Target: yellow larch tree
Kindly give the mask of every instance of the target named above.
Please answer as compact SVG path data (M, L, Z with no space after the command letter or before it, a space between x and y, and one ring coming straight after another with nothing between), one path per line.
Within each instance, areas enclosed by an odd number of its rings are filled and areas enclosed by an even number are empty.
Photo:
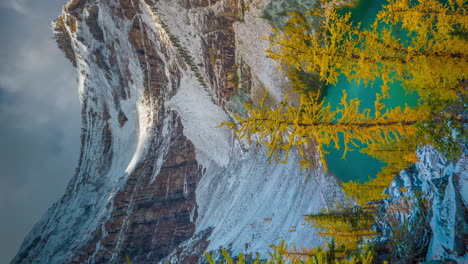
M269 148L270 155L282 162L286 161L287 155L293 146L297 147L301 156L306 157L306 146L312 141L317 143L321 160L324 155L323 146L331 145L338 149L343 148L343 157L354 146L369 146L371 152L378 144L386 144L417 132L413 125L420 121L430 121L428 104L424 105L417 110L397 107L385 111L380 99L389 97L389 83L396 80L401 81L406 87L417 91L424 98L439 98L445 101L454 100L466 92L462 85L466 77L468 46L465 38L459 37L468 29L466 0L450 0L445 5L435 0L410 1L406 0L392 0L379 12L375 22L369 30L352 23L350 14L340 15L333 0L321 0L322 7L309 13L321 18L316 28L301 15L293 15L282 32L278 32L271 39L270 56L285 65L294 73L317 73L324 84L335 84L340 75L345 75L348 79L370 83L379 79L383 80L382 92L377 95L374 114L368 109L359 112L359 100L355 99L348 101L345 94L337 110L333 111L316 96L307 91L301 93L300 107L288 105L285 100L277 108L271 109L264 106L262 101L258 107L250 105L246 107L250 115L247 119L236 116L234 122L225 123L236 130L241 137L246 137L249 141L255 138ZM305 158L301 165L311 165ZM345 139L340 143L340 133Z
M320 157L324 165L324 146L330 146L343 151L343 158L352 147L365 146L373 146L392 142L392 141L415 133L414 124L427 118L427 112L422 110L398 107L391 109L385 109L385 105L380 101L383 96L377 95L374 112L369 109L359 110L360 101L356 99L348 100L346 92L344 92L341 102L335 111L332 111L330 105L326 105L318 96L302 100L299 108L288 104L285 99L276 109L265 106L265 96L257 107L250 104L245 104L249 115L245 118L235 114L235 119L231 122L224 122L220 125L226 125L235 130L239 138L246 138L250 144L252 140L260 142L268 148L270 156L275 158L280 162L286 162L290 151L293 147L297 147L299 153L304 159L300 162L303 167L312 165L308 160L306 153L307 146L312 139L316 144L319 151ZM339 134L344 135L341 143Z
M322 231L317 234L328 237L332 237L336 243L337 249L345 248L349 251L356 250L364 238L371 238L378 234L373 230L373 226L375 223L374 215L377 211L372 211L373 208L365 209L363 207L355 206L357 207L345 208L337 208L319 213L306 215L306 220L312 222L313 226L322 230Z
M383 81L382 94L387 97L390 83L394 81L401 81L406 88L417 91L423 99L429 96L435 96L445 100L457 99L459 93L466 93L461 84L467 78L468 59L468 47L466 37L468 26L468 11L466 0L451 0L444 4L436 0L390 0L378 14L370 29L363 28L358 24L352 24L351 14L340 15L337 11L336 1L322 0L322 7L310 12L319 22L320 26L314 27L301 14L294 14L282 31L277 30L271 40L271 46L267 51L269 55L287 67L308 72L317 72L326 84L336 84L339 76L344 74L348 79L369 84L379 79Z
M360 151L369 155L381 161L386 164L376 175L375 178L370 179L364 183L360 183L356 181L350 181L342 184L343 189L346 194L355 198L358 204L363 205L372 201L379 201L389 196L383 193L397 174L402 170L408 168L413 163L417 161L417 158L415 152L418 145L422 143L426 143L424 138L417 138L412 135L397 140L387 143L375 145L361 149Z

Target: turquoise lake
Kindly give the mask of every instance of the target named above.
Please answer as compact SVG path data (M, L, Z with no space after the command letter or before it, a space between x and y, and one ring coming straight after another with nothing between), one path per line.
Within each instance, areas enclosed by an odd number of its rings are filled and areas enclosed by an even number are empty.
M329 168L329 172L337 176L341 181L346 182L352 180L358 181L362 183L375 176L385 164L365 154L359 152L359 148L353 148L355 151L348 152L345 159L341 159L344 152L329 148L324 149L330 153L325 156ZM378 81L372 86L359 85L354 82L348 82L343 75L336 85L329 86L325 89L324 94L325 101L331 104L332 108L336 107L340 101L343 93L342 90L346 90L348 94L348 99L358 98L361 102L361 109L367 108L374 109L375 94L380 92L380 87L382 83ZM352 21L361 23L363 27L369 26L374 20L378 11L381 9L382 5L388 2L384 0L361 0L356 7L344 9L352 12ZM388 107L403 106L407 104L410 106L416 106L418 97L416 93L408 94L400 84L396 83L390 85L390 99L382 100Z

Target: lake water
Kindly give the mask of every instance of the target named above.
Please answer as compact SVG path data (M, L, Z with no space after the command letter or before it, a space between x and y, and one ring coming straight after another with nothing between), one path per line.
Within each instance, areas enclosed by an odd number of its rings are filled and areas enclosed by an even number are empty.
M334 174L342 181L346 182L352 180L358 181L362 183L375 176L385 164L365 154L358 152L359 148L352 148L356 150L347 153L346 159L341 159L343 152L330 148L324 148L330 153L325 156L329 168L329 172ZM369 86L365 87L363 84L359 85L353 82L349 82L342 75L337 84L326 88L324 93L325 101L330 103L332 107L336 107L340 101L343 93L344 88L348 94L348 99L358 98L361 102L361 109L368 108L373 109L376 97L376 93L380 92L380 87L382 83L378 81L374 84L374 87ZM344 9L352 12L352 21L359 22L365 27L370 25L374 20L378 11L380 10L382 5L388 2L384 0L361 0L356 7ZM407 104L410 106L416 106L418 97L416 93L408 94L400 84L390 84L390 91L391 98L382 100L388 107L403 106Z

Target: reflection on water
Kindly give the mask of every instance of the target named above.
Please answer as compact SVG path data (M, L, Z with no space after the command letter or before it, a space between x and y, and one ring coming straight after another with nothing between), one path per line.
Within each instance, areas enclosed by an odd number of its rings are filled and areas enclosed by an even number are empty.
M342 159L343 152L330 147L324 149L330 153L326 155L329 171L337 176L341 181L346 182L352 180L358 181L362 183L367 181L369 178L374 176L385 164L374 158L365 154L359 152L359 148L354 148L355 151L347 152L346 159ZM336 108L340 101L343 94L342 89L347 91L349 100L357 98L361 101L361 109L367 108L374 109L374 104L376 97L376 93L380 92L381 81L377 81L372 85L366 87L362 84L347 81L344 76L340 76L338 84L325 87L323 93L325 101L331 104L332 108ZM387 1L383 0L362 0L356 7L344 9L343 13L351 11L352 15L351 19L355 22L360 22L363 27L367 27L372 23L375 18L377 13ZM382 102L388 107L404 106L406 103L410 106L416 106L418 97L416 93L409 94L399 83L392 83L390 86L390 94L391 98L382 100Z

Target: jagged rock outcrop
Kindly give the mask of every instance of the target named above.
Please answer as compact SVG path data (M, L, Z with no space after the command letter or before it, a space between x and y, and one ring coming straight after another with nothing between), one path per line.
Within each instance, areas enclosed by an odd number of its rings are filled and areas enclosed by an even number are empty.
M468 256L465 242L468 236L467 227L467 199L466 184L468 180L468 158L466 145L463 145L461 155L453 160L449 160L442 154L430 146L421 146L417 152L419 161L399 173L386 191L390 196L384 200L383 210L385 213L380 216L379 225L383 232L382 237L385 243L401 241L398 249L392 248L395 252L388 252L399 260L408 262L417 258L424 258L428 261L441 261L453 263L465 263Z
M73 0L65 4L62 15L55 21L55 36L58 44L79 72L78 86L82 110L81 152L77 169L63 197L51 207L26 238L12 263L122 263L128 255L134 263L156 263L163 259L178 263L197 263L203 251L225 246L235 252L244 251L265 253L270 245L282 239L308 246L318 245L321 241L304 223L303 214L317 211L342 195L335 180L319 170L301 170L295 165L297 157L292 153L289 164L265 164L266 156L261 148L244 146L242 142L234 140L230 130L215 127L237 109L232 98L239 97L237 88L248 83L251 99L256 97L269 86L277 100L281 100L281 93L278 89L286 80L277 76L274 62L267 58L262 50L267 44L260 39L269 33L269 25L259 17L266 1L222 0Z

